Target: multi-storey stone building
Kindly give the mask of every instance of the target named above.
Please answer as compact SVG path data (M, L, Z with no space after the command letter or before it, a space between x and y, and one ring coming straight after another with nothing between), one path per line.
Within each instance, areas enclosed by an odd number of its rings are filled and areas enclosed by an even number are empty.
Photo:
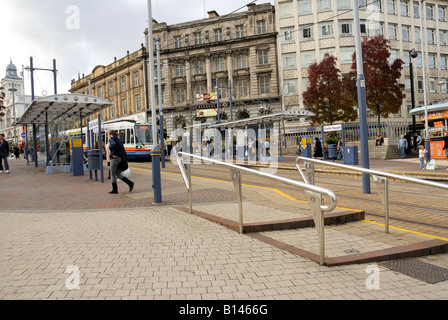
M281 111L281 102L278 85L277 52L277 34L275 23L274 5L269 4L249 5L247 11L224 16L220 16L214 11L208 12L209 18L172 25L153 22L153 39L160 38L161 47L162 77L155 84L158 93L158 85L162 85L163 107L168 130L185 126L195 121L218 121L218 107L216 99L200 99L206 95L217 92L219 96L219 120L235 120L259 115L264 113ZM232 99L232 110L230 110L230 99Z
M145 97L148 90L145 82L147 71L144 61L149 58L146 49L143 45L140 49L132 53L127 52L126 56L120 59L117 59L112 63L106 66L100 65L94 68L91 75L81 77L77 80L72 80L70 92L72 93L89 94L112 101L113 105L102 112L102 121L117 119L132 119L142 123L147 121L146 115L147 106Z
M427 96L428 103L446 97L447 91L446 79L448 78L448 15L448 1L432 0L425 1L421 9L419 0L361 0L360 4L361 36L383 35L390 40L391 50L391 59L401 58L405 63L400 81L406 85L406 98L399 113L391 117L410 121L409 112L411 105L410 50L415 49L419 54L416 59L412 59L416 106L424 104L423 90L425 84L423 83L421 21L423 25L423 39L425 56ZM349 72L352 62L352 55L355 51L353 0L275 0L276 12L276 23L279 31L278 48L281 89L285 109L296 107L304 108L302 96L308 85L308 68L310 64L321 61L326 52L332 54L337 58L338 67L344 75ZM294 131L293 128L307 125L307 121L303 119L299 122L289 123L290 131ZM423 9L423 18L419 10Z

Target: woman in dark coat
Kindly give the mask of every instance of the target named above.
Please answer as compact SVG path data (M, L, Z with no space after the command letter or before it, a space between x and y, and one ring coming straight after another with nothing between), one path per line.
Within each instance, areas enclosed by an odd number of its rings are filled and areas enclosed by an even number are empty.
M323 157L322 146L321 142L320 142L319 138L316 137L315 139L315 143L314 154L313 153L314 158L321 157Z

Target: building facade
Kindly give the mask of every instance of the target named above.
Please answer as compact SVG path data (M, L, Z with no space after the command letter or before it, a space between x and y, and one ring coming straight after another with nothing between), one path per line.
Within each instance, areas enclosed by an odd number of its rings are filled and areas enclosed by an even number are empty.
M24 85L23 78L20 77L17 68L11 61L6 68L6 75L1 81L0 87L2 87L5 94L4 105L5 109L1 110L6 114L2 117L0 117L0 133L4 134L6 140L17 145L21 145L26 141L21 135L27 130L21 125L13 125L24 113L27 107L31 102L31 97L24 94Z
M147 89L145 82L147 72L145 62L148 58L147 49L142 45L140 49L132 53L127 52L126 56L120 59L115 59L111 64L105 65L97 65L90 75L79 77L78 80L72 80L70 92L73 93L87 94L99 97L113 102L112 106L102 111L102 121L118 119L131 119L143 123L147 122L146 114L147 106L147 101L146 97Z
M416 107L424 103L423 61L425 62L427 97L427 104L445 98L447 93L448 63L448 2L437 0L424 1L422 8L419 0L360 0L360 11L361 35L365 37L381 35L390 40L391 50L391 60L401 58L405 64L402 73L401 82L406 86L406 97L400 112L389 116L395 120L411 121L409 114L411 107L411 88L410 65L411 61L414 69L413 76ZM338 67L344 75L349 72L352 62L352 55L355 51L354 18L353 10L354 0L275 0L276 20L279 32L278 46L280 77L280 85L284 108L304 108L302 95L308 86L308 67L315 62L320 62L326 53L334 55L337 59ZM291 133L296 127L306 126L308 121L303 120L288 124ZM418 52L418 58L412 59L408 53L413 49ZM425 55L422 60L422 42ZM368 112L368 117L373 117L373 113ZM421 31L421 21L424 27Z
M159 37L161 46L160 54L162 78L155 81L157 102L158 106L158 86L161 85L163 98L162 103L168 131L190 125L193 121L212 122L219 120L236 120L273 112L281 112L281 101L278 84L277 41L274 6L268 3L260 5L248 5L247 11L224 16L220 16L214 11L208 12L208 18L169 26L164 23L153 22L153 40ZM230 107L230 98L232 102L232 111Z

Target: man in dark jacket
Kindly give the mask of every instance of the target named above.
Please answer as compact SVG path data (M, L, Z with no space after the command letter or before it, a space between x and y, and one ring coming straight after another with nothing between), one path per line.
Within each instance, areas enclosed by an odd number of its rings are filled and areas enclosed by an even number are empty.
M129 191L132 191L134 187L134 182L123 176L122 176L120 168L120 162L125 161L127 156L123 144L119 138L117 132L111 129L108 133L109 139L110 159L111 159L110 163L110 167L112 187L112 191L108 192L111 194L118 194L118 189L117 178L121 180L126 183L129 187Z
M443 140L444 138L443 142L444 140L444 145L442 150L446 150L446 155L448 160L448 132L445 132L444 135ZM448 166L446 169L448 170Z
M9 169L8 161L7 160L9 153L9 146L8 142L4 139L4 134L0 134L0 173L3 173L3 169L7 170L4 172L8 173L10 172ZM2 164L2 160L4 162L5 168L3 168Z

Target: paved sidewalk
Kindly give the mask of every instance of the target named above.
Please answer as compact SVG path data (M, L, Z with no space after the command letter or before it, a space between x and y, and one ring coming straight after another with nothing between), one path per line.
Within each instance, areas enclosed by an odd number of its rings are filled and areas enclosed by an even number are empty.
M233 221L238 219L236 199L231 183L207 179L194 179L194 215L185 212L189 200L180 174L162 173L164 200L163 205L153 205L152 200L151 164L134 167L131 162L132 179L136 182L135 190L130 194L123 183L119 183L119 195L109 195L110 183L90 180L88 174L75 178L68 173L56 172L47 176L43 167L26 166L24 161L11 161L11 173L0 175L0 192L2 196L2 207L0 214L0 299L139 299L162 300L230 300L263 299L278 300L333 299L356 300L399 299L412 300L448 299L448 254L401 260L424 272L430 270L435 277L416 277L405 272L402 265L395 266L382 262L355 263L346 265L322 266L296 251L301 250L316 255L317 234L313 228L239 234L230 228L201 217L201 213ZM326 228L327 241L326 253L329 258L336 258L355 247L358 251L387 250L398 245L407 245L429 239L394 229L390 237L385 237L382 227L358 221ZM288 199L270 188L245 188L244 203L246 223L256 223L261 221L284 220L307 216L305 203Z

